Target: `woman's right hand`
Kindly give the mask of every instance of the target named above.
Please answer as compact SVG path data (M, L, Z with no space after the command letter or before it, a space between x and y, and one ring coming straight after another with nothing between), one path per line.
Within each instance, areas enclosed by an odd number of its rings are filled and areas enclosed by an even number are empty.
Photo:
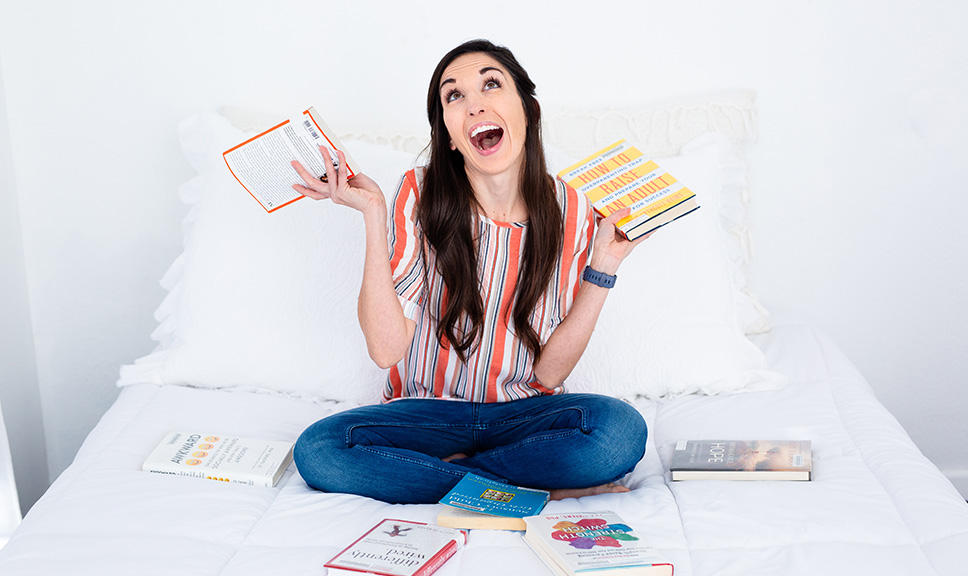
M307 197L317 200L330 198L335 203L353 208L365 214L374 209L381 209L385 215L386 209L386 204L383 192L377 183L364 174L360 173L351 178L347 177L347 165L344 153L336 150L339 161L339 166L338 170L328 170L326 183L314 177L297 161L290 162L306 185L294 184L293 189ZM323 158L330 158L330 150L324 146L319 146Z

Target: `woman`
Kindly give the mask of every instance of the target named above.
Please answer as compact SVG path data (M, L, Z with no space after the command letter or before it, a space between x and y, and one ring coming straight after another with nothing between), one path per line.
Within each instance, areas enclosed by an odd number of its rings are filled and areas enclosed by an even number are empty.
M548 176L540 135L540 110L530 78L508 49L478 39L455 48L440 61L429 84L428 103L431 137L429 165L406 173L393 197L389 225L383 192L362 173L348 181L342 163L335 178L321 183L294 162L306 185L294 188L313 199L329 199L362 211L366 232L366 251L358 314L372 360L391 371L383 403L331 415L308 428L295 444L294 459L308 485L324 491L360 494L393 503L435 503L468 472L516 485L546 489L557 499L627 489L612 483L632 470L644 453L647 429L639 413L623 402L599 395L563 394L562 384L584 351L608 291L602 278L613 275L634 246L615 233L614 224L624 213L605 218L588 257L595 219L586 199Z

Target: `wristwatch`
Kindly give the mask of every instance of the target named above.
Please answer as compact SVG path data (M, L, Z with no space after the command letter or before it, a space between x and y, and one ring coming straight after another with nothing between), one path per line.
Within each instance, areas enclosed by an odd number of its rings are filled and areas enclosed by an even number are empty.
M582 275L582 279L596 285L606 288L612 288L615 284L617 276L603 273L593 269L589 266L586 266Z

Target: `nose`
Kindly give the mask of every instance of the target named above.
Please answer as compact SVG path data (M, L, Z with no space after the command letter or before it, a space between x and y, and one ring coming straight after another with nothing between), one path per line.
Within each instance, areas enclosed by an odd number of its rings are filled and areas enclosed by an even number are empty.
M469 115L474 116L481 114L485 111L482 99L477 94L472 96L466 97L466 109Z

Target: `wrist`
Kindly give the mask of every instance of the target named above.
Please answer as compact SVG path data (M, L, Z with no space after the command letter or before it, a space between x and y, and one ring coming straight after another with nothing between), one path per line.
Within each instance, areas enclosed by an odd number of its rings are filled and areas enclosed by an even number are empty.
M612 288L615 284L617 276L613 274L609 274L595 269L590 265L585 267L582 277L583 281L608 289Z
M610 256L593 253L587 264L593 269L604 274L615 275L619 267L621 261Z
M381 222L386 226L388 210L385 201L378 199L373 199L367 203L361 211L364 219L365 224L369 224L371 221L377 223Z

